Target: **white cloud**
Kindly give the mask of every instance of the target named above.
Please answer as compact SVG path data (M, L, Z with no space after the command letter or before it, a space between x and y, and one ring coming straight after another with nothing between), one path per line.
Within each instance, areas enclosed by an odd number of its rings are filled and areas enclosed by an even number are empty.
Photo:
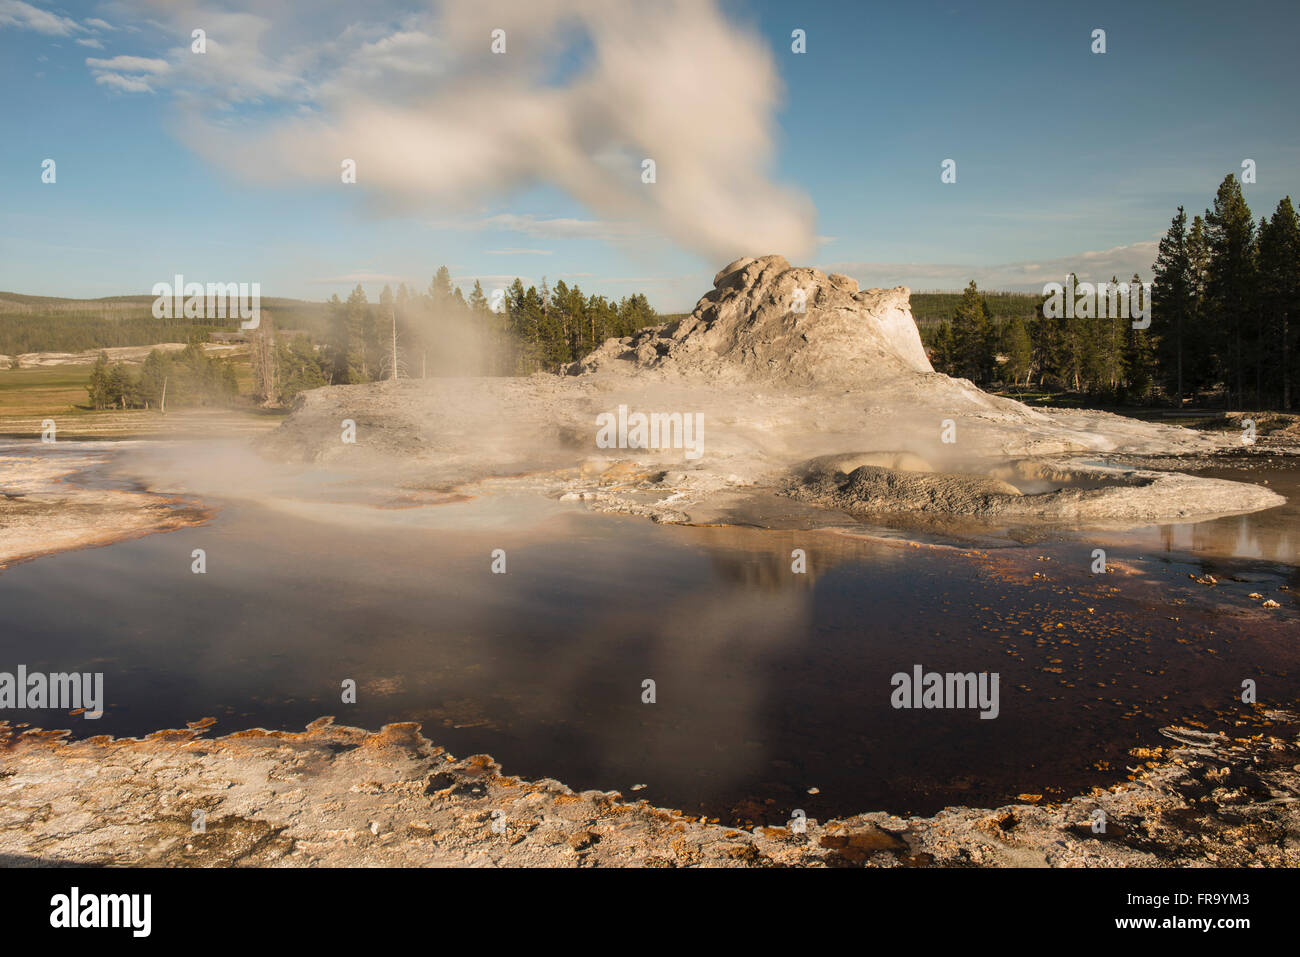
M145 73L158 75L168 73L172 67L166 60L122 55L107 59L88 58L84 61L92 70L101 71Z
M84 21L85 25L94 29L113 32L116 28L102 19L96 18L90 18Z
M509 248L505 249L493 249L485 250L485 253L491 255L553 255L553 250L519 248Z
M86 58L85 62L94 74L96 83L124 92L133 93L155 93L150 81L166 75L172 70L170 64L166 60L125 55L120 55L110 59Z
M98 39L88 38L75 39L75 43L82 46L95 49L103 49L103 44Z
M156 76L168 75L166 86L184 95L188 108L226 110L233 105L308 96L310 91L305 78L311 65L329 54L329 45L304 40L318 14L314 9L297 23L286 19L278 32L272 30L273 21L258 13L229 9L231 4L209 4L204 0L117 0L123 10L135 9L144 24L171 35L173 43L164 60L147 60L167 67L149 69ZM198 25L206 32L206 52L200 56L191 51L191 33ZM295 50L268 52L263 48L276 41L301 43ZM285 18L295 15L291 4L275 5ZM139 33L139 27L125 23L116 29ZM263 5L252 0L235 0L257 10Z
M361 92L380 98L395 96L419 96L428 92L432 80L439 75L446 57L443 45L429 30L430 23L423 29L405 28L396 32L362 44L360 48L346 55L336 74L323 80L313 94L314 98L327 99Z
M19 0L0 0L0 27L10 26L20 29L26 29L52 36L67 36L85 31L75 20L54 14Z
M636 238L641 232L634 222L611 222L570 218L538 218L531 214L513 214L503 213L487 217L472 224L469 228L497 229L513 231L536 238L555 240L593 240L613 242Z
M667 0L651 5L631 0L443 0L437 15L385 15L383 0L365 22L326 33L329 16L295 19L289 5L210 6L205 0L180 0L157 8L180 42L166 84L182 93L190 121L184 140L251 179L285 182L336 182L342 157L357 160L361 186L390 208L410 209L414 203L466 206L538 184L560 188L595 213L597 222L633 223L719 262L741 255L780 252L797 261L815 249L814 212L807 196L774 182L769 173L781 86L768 46L746 26L726 20L714 0ZM274 118L244 125L229 107L249 100L280 107ZM208 31L208 54L188 56L189 29L198 22ZM492 30L506 30L507 52L496 56L490 50ZM642 182L642 161L656 161L656 183ZM216 149L233 134L243 137L247 150Z
M145 77L129 76L113 73L100 73L94 78L97 84L108 86L123 92L142 93L153 93L154 91Z

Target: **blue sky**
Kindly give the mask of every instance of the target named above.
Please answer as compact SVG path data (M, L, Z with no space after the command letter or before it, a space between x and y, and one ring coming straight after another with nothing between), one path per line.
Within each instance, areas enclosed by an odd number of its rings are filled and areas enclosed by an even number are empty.
M424 286L440 263L463 285L564 279L615 297L643 290L662 311L689 309L729 257L774 252L873 284L958 289L971 277L992 288L1038 289L1072 270L1089 279L1149 272L1155 244L1179 204L1203 211L1222 176L1255 159L1259 180L1245 191L1257 218L1287 193L1300 198L1300 126L1296 122L1298 5L1292 2L1188 3L787 3L752 0L653 5L620 0L422 4L382 1L321 15L318 4L139 0L55 4L1 0L0 290L71 297L139 293L179 272L196 281L261 281L263 294L323 299L360 281L373 298L386 282ZM511 46L497 58L484 49L495 22L505 23ZM189 50L190 26L206 24L213 48L202 57ZM358 183L340 183L337 156L358 154ZM657 183L640 182L642 156L657 158ZM1106 29L1106 54L1090 52L1092 29ZM790 32L806 30L807 53L791 53ZM57 161L57 183L41 183L43 159ZM941 162L956 160L957 182L940 183Z

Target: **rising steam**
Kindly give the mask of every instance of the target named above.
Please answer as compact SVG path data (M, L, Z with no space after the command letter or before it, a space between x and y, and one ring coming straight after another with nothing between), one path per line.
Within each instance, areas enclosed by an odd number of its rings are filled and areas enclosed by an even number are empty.
M355 24L307 47L274 48L295 30L276 29L267 12L206 14L198 4L166 6L176 28L210 19L215 24L205 57L177 53L165 80L186 92L187 142L249 179L338 183L343 158L357 161L357 188L370 191L385 207L408 210L413 200L441 208L501 199L509 190L540 184L558 186L607 221L637 223L717 262L772 249L800 258L814 249L813 209L806 197L770 179L774 118L781 91L771 54L760 37L724 19L710 0L674 0L650 5L636 0L445 0L432 15L407 16L397 30L371 37ZM229 102L255 99L285 106L252 128L231 126ZM656 162L656 182L642 182L643 160ZM491 52L495 30L504 30L505 53Z

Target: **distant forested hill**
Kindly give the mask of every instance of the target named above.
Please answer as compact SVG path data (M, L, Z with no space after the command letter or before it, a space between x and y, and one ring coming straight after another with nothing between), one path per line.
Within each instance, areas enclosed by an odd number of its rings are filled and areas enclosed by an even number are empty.
M911 309L918 326L924 330L936 327L943 320L951 320L963 297L963 291L950 292L913 292L911 296ZM1037 316L1043 298L1042 294L999 291L981 291L981 295L986 303L994 321L998 323L1016 317L1029 321Z
M0 354L11 355L35 352L78 352L106 347L147 345L163 342L187 342L192 332L235 331L238 324L229 320L155 319L152 314L153 297L148 295L107 297L96 299L71 299L0 292ZM282 298L263 298L261 307L273 315L276 328L304 331L320 344L329 338L329 303ZM961 300L962 292L913 292L911 301L913 314L920 328L928 331L944 319L950 319ZM983 294L996 321L1018 316L1027 320L1035 316L1041 296L1027 293L991 292ZM676 315L660 315L656 321L671 321Z
M0 292L0 354L11 355L35 352L78 352L106 347L148 345L164 342L187 342L193 332L238 331L238 320L155 319L152 314L153 295L107 297L98 299L69 299ZM318 340L325 335L328 322L327 304L292 299L262 298L261 310L273 314L277 328L301 330Z

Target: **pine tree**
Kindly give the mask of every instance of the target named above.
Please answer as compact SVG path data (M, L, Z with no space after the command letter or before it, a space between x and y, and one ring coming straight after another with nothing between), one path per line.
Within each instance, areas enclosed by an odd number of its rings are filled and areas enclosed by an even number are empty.
M949 374L953 373L954 350L954 344L951 325L947 319L943 319L935 329L928 352L932 367L938 372Z
M592 341L598 345L610 337L621 337L622 333L617 330L617 315L614 306L603 296L593 294L586 300L585 311L592 330Z
M506 341L506 330L501 317L493 312L479 280L476 279L467 301L467 308L471 323L477 334L480 374L495 376L508 373L509 369L505 364L505 358L508 352Z
M570 291L567 285L561 278L550 294L551 326L558 342L552 349L558 363L566 363L575 359L576 343L571 334L573 321L569 308Z
M1123 374L1122 397L1129 401L1143 402L1148 401L1154 390L1158 365L1155 337L1151 335L1149 329L1136 329L1129 318L1124 321ZM1139 300L1132 298L1142 295L1141 278L1135 273L1129 282L1131 304L1136 305ZM1154 310L1151 314L1154 325Z
M300 392L320 387L327 384L327 370L307 335L298 335L290 343L277 338L277 360L279 389L276 398L281 405L287 403Z
M92 367L87 388L89 400L93 409L101 409L105 406L107 390L108 358L106 353L101 352Z
M140 399L148 407L160 406L163 388L168 376L168 362L160 350L152 349L142 364L137 388ZM266 311L263 311L259 331L267 324L268 317Z
M570 344L570 355L573 360L579 359L594 350L599 343L594 343L594 334L592 321L586 310L586 298L577 284L566 288L563 307L567 329L567 337Z
M1222 374L1219 364L1216 341L1206 293L1208 280L1209 254L1204 218L1199 214L1194 216L1188 236L1188 254L1191 267L1193 302L1190 327L1187 331L1186 380L1192 393L1214 386Z
M1249 342L1253 318L1254 266L1252 249L1254 240L1255 223L1235 175L1229 174L1220 185L1212 209L1206 212L1205 225L1208 260L1206 295L1209 319L1230 390L1234 391L1237 407L1244 407L1245 371L1248 361L1244 351Z
M544 309L542 299L536 287L530 286L524 295L520 319L520 327L522 331L523 355L524 363L523 368L526 373L536 372L542 367L544 356L542 337L544 321Z
M364 290L358 283L345 303L344 308L347 336L347 381L354 383L369 381L377 356L377 341L375 325Z
M1027 387L1032 365L1033 349L1028 326L1022 316L1014 315L1005 323L1003 350L1006 360L1003 366L1003 376L1007 382L1020 385L1022 378Z
M443 310L450 304L452 297L452 285L448 268L444 265L438 268L429 286L428 294L433 303L435 313Z
M382 369L386 371L388 379L396 379L400 371L400 365L398 349L397 317L393 291L389 285L385 285L380 294L376 330L378 335L387 338L387 349L383 350Z
M988 381L993 363L992 356L994 341L991 315L973 280L967 286L953 316L953 328L956 374L978 383Z
M1152 330L1159 338L1158 354L1167 389L1174 393L1178 407L1182 408L1184 392L1184 358L1188 343L1187 338L1193 324L1196 295L1196 284L1187 231L1187 217L1183 207L1179 206L1166 235L1160 242L1158 256L1154 265L1152 321Z
M1106 331L1107 335L1105 367L1106 384L1111 393L1118 396L1123 393L1127 379L1128 369L1125 360L1129 338L1127 334L1131 327L1131 318L1126 310L1122 310L1123 301L1118 292L1120 284L1117 276L1112 276L1108 293L1105 313ZM1134 287L1130 281L1129 288L1131 297Z
M1037 369L1039 385L1044 385L1050 380L1063 383L1061 354L1062 350L1062 330L1060 324L1063 320L1049 318L1047 307L1048 295L1044 294L1040 300L1035 313L1036 317L1030 327L1030 334L1033 351L1032 367Z
M1276 374L1276 395L1283 410L1291 409L1292 357L1297 354L1292 339L1300 329L1297 317L1300 312L1300 220L1290 198L1286 196L1278 204L1272 217L1260 230L1258 263L1261 307L1265 323L1262 339L1269 345L1266 350L1271 359L1267 364L1269 373Z
M482 288L480 281L476 279L467 303L472 313L478 316L481 316L489 311L489 305Z
M328 381L334 384L348 383L349 331L347 311L335 293L328 302L329 331L327 357Z
M107 377L107 404L111 407L116 406L125 409L133 391L133 384L129 372L123 364L117 362L109 369Z

